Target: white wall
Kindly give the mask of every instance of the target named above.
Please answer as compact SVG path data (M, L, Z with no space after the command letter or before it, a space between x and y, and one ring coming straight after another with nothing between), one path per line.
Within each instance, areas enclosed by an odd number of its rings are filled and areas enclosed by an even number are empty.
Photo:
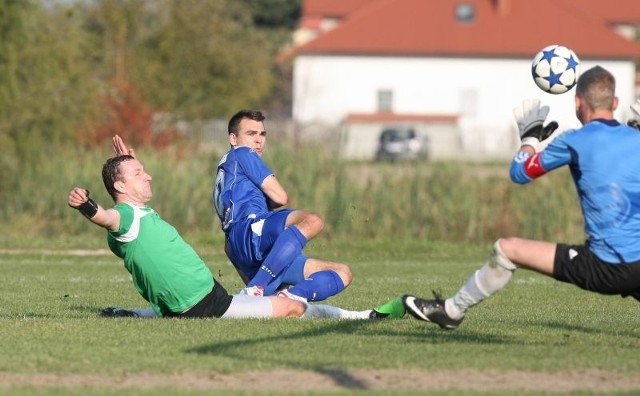
M535 97L551 107L548 120L557 120L563 129L580 126L574 114L574 90L562 95L551 95L540 90L534 83L530 73L530 59L413 58L339 56L313 56L303 55L296 58L294 67L293 94L293 117L300 125L317 124L338 125L349 112L373 113L377 112L377 91L382 90L393 90L394 112L442 115L459 115L459 127L462 138L472 150L476 148L482 152L509 153L518 142L511 110L525 98ZM598 64L612 72L617 80L617 94L620 99L620 109L615 113L618 119L625 121L629 115L628 108L635 98L635 65L630 61L592 60L582 59L582 71Z

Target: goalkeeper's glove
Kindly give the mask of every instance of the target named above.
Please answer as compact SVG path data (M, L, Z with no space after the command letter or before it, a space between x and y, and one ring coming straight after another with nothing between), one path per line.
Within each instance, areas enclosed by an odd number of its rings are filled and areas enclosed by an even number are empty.
M558 123L554 121L550 122L547 126L543 125L546 118L549 112L549 107L540 105L540 99L525 99L520 107L513 108L513 113L518 127L522 146L528 145L532 147L537 151L541 151L540 143L546 140L553 135L554 131L558 128ZM551 140L544 143L544 148Z
M640 99L637 99L630 107L631 110L633 114L633 118L632 118L627 121L627 125L628 125L640 131Z

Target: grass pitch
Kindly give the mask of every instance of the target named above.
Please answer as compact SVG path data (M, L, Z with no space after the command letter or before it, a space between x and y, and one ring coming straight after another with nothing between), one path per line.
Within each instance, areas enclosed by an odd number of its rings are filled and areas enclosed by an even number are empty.
M3 251L0 256L3 280L0 290L0 394L209 394L213 391L226 394L349 394L353 393L400 394L636 394L640 389L640 314L636 300L592 294L528 271L519 270L505 289L471 311L459 329L450 332L411 318L371 321L303 320L298 319L248 320L106 319L97 315L105 306L142 307L146 303L137 295L121 262L107 251ZM327 302L348 309L365 310L407 292L427 296L436 288L449 297L484 260L490 247L420 242L372 241L355 244L310 244L310 255L350 263L355 275L352 286ZM199 250L218 279L232 292L241 288L237 275L222 253L204 246Z

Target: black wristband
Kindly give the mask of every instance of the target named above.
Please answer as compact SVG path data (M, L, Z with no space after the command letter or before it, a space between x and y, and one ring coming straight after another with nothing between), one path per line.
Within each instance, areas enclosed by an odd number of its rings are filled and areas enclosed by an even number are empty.
M92 199L88 197L88 200L82 204L77 208L83 215L89 219L90 219L96 215L98 211L98 206L96 202Z

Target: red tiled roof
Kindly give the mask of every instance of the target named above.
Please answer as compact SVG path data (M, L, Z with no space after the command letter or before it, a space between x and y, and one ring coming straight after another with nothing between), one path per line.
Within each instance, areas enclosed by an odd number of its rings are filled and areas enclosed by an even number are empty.
M301 18L299 22L299 27L321 31L321 20L328 18L336 19L341 21L353 12L364 8L372 2L372 0L307 0L303 2L302 9Z
M546 45L561 44L572 48L580 57L635 58L640 57L640 45L624 39L609 28L600 20L576 9L582 1L595 4L602 0L435 0L370 0L358 10L351 10L339 26L297 49L295 53L312 54L398 55L411 56L466 56L501 57L530 57ZM455 10L461 4L473 5L476 17L470 22L456 21ZM615 6L608 2L609 7L617 7L619 3L640 5L639 0L615 0ZM342 3L337 0L323 0L327 3ZM322 0L306 1L310 3L320 3ZM356 1L344 1L353 5Z
M593 17L602 19L608 24L640 24L640 1L636 0L615 0L611 1L597 0L555 0L558 2L564 2L567 6L580 12L583 12Z

